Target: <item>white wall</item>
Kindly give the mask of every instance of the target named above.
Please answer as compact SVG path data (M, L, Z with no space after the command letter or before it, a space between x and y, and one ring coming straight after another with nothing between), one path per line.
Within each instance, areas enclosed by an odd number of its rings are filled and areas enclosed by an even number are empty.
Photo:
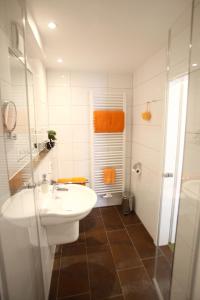
M119 91L126 93L127 101L127 112L126 121L127 137L126 141L127 147L127 185L129 181L130 170L129 172L130 160L131 122L132 98L132 74L89 73L85 72L70 72L49 70L47 74L48 86L49 117L50 129L55 129L57 132L58 142L57 140L58 150L58 164L59 168L58 177L84 176L90 179L90 148L89 107L89 97L90 91L97 91L101 92L110 91L114 92Z
M132 126L133 130L132 141L132 166L138 162L142 162L142 173L140 177L132 173L132 191L134 192L136 200L135 205L135 210L156 243L158 225L159 211L160 194L162 178L161 176L162 170L163 150L164 132L165 106L166 73L166 49L162 49L150 58L136 70L134 74L133 99L133 121ZM141 113L145 111L147 107L146 102L156 100L156 102L152 102L149 107L152 115L151 121L144 121L141 117Z

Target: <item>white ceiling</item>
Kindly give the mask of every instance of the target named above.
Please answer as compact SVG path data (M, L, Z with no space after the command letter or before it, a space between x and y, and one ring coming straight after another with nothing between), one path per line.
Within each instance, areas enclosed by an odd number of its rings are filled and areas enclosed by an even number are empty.
M64 61L61 67L67 68L71 70L94 70L131 71L152 54L165 45L167 38L167 33L169 28L190 0L28 0L30 9L37 24L41 35L46 55L46 61L47 67L53 68L58 67L57 58L62 57ZM57 25L56 31L48 29L47 25L49 21L55 21Z

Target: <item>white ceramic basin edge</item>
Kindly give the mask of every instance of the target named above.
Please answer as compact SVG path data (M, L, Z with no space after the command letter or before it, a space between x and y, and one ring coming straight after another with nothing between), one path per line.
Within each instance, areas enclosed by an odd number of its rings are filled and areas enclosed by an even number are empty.
M69 184L64 186L69 190L67 191L56 191L54 196L52 192L52 187L47 195L40 193L40 196L43 204L40 210L41 225L50 225L59 224L67 222L70 222L74 220L79 220L85 217L92 209L95 205L97 200L97 195L93 190L88 187L74 184Z
M57 190L54 195L51 189L47 195L40 193L41 201L43 205L40 210L40 217L41 223L46 229L47 233L47 237L50 245L60 244L73 242L78 239L79 235L79 221L88 215L92 209L95 205L97 200L97 195L93 190L88 187L80 185L73 184L69 184L64 186L69 190L65 191L61 191Z

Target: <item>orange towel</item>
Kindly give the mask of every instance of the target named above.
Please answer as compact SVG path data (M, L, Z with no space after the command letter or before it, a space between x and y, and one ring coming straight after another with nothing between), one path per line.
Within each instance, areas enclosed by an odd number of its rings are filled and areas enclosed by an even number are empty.
M82 177L74 177L70 178L61 178L57 179L57 183L69 183L80 184L85 185L88 181L86 178Z
M115 183L116 173L115 169L113 168L104 168L103 172L104 176L104 183L107 184L113 184Z
M94 130L96 133L100 133L107 132L105 133L118 132L123 132L124 128L124 118L125 120L124 112L122 111L94 111Z

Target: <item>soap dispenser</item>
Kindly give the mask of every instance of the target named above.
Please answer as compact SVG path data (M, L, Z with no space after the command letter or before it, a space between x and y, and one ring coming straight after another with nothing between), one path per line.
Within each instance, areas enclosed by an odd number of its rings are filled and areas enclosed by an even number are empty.
M41 184L41 191L44 193L48 193L49 187L49 183L47 179L47 175L45 174L44 173L42 177L43 177Z

